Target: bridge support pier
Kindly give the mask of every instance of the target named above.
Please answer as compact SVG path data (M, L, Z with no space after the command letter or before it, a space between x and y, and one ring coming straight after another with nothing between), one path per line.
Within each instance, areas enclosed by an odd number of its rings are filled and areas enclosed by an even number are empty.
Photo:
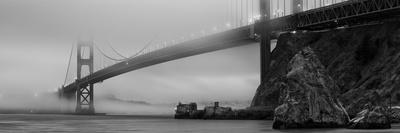
M260 80L261 84L266 80L266 76L269 69L270 64L271 60L271 41L270 37L271 33L269 21L270 19L270 0L260 0L260 7L261 19L261 23L259 23L260 30L261 36L260 34L261 39L260 46Z
M82 69L86 66L88 67L89 75L93 74L94 68L93 47L93 43L91 42L80 42L78 43L77 52L77 81L74 83L77 83L76 96L77 100L76 107L76 113L79 114L94 114L95 112L94 105L93 84L81 84L81 77L83 77L82 73Z

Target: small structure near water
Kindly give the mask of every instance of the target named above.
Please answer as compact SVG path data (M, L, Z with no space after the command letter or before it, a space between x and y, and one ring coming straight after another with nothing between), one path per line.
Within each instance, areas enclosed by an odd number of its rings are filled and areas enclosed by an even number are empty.
M273 116L273 112L263 109L248 108L246 109L233 110L231 107L223 107L219 105L219 102L214 102L214 106L207 106L202 110L197 110L197 104L195 103L184 104L180 103L177 105L176 110L175 119L204 119L235 120L272 120Z
M195 103L183 104L179 102L179 103L176 108L175 113L176 111L175 118L176 119L182 119L196 117L198 113L199 114L203 114L202 111L197 110L197 104Z
M179 103L177 107L177 108L176 112L179 113L189 113L197 110L197 104L195 103L185 104Z
M219 106L219 102L215 102L214 105L215 106L207 106L203 109L205 110L197 110L197 104L195 103L184 104L180 103L177 106L175 112L176 110L175 118L178 119L215 119L217 115L218 116L223 115L227 113L232 112L232 109L229 107L221 107Z
M234 116L234 113L231 107L221 107L219 106L219 102L215 102L214 105L215 106L208 106L204 108L204 112L203 119L224 119L229 117L230 116Z

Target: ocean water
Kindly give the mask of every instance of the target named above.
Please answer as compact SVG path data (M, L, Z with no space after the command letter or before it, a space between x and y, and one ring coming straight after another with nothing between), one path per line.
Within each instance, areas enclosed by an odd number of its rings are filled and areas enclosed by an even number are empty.
M366 132L373 133L379 132L384 133L400 133L400 124L394 124L392 129L380 130L360 130L338 129L312 129L290 130L275 130L271 129L272 121L240 120L176 120L171 117L160 117L138 116L88 116L66 115L54 115L20 114L0 114L0 133L15 132L31 132L35 133L44 132L56 132L60 133L69 132L75 133L76 132L89 133L93 132L106 133L155 133L286 133L290 132L309 133L317 133L321 132L328 133L362 133Z

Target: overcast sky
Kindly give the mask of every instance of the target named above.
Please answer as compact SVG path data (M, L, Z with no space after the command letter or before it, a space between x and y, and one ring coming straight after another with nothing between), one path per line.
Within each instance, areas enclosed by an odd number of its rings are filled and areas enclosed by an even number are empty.
M0 97L31 96L36 92L40 92L53 90L63 84L71 45L76 43L79 38L87 39L91 38L106 49L105 44L108 40L115 49L126 56L132 55L144 46L149 40L168 41L204 31L209 32L215 27L221 30L229 19L228 0L0 0ZM259 83L259 54L258 45L254 44L235 48L194 56L157 65L124 74L96 85L95 90L95 95L113 94L122 99L141 100L156 103L185 101L183 102L210 100L251 100Z

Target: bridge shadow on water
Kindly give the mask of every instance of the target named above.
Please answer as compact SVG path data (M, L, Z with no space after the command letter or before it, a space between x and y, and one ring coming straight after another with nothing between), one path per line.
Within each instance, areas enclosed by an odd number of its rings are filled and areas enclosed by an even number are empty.
M363 132L372 133L395 133L400 132L400 124L392 124L392 129L378 130L353 130L342 128L318 129L304 129L282 130L276 130L272 129L272 121L252 120L177 120L170 117L125 116L121 115L89 116L76 115L26 114L0 114L0 132L81 132L85 133L90 132L125 132L129 133L133 132L148 133L179 133L183 132L198 133L277 133L290 133L294 132L299 133L318 133L322 132L327 133L365 133Z

